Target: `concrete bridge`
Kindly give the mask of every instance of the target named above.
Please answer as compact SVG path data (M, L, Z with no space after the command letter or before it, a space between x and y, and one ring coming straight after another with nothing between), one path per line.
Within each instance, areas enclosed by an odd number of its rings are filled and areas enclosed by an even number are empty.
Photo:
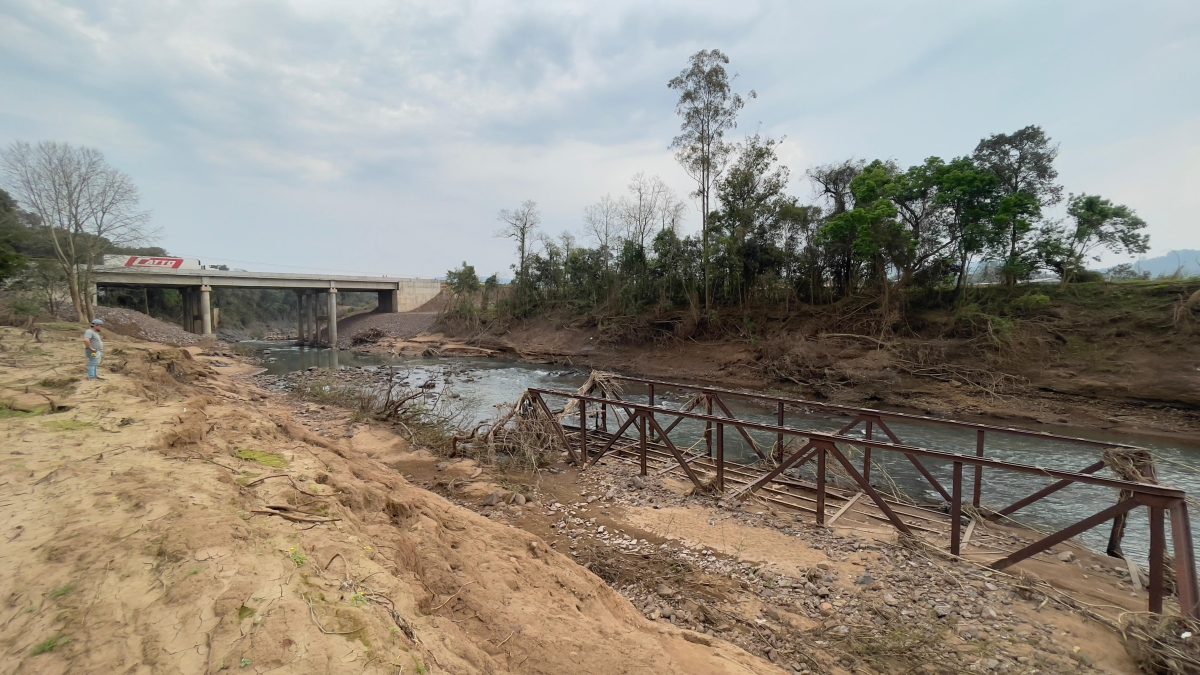
M269 273L207 269L163 269L128 267L99 267L94 272L93 298L98 287L118 287L135 288L154 287L179 289L184 299L184 329L207 335L212 334L214 325L211 292L214 287L273 289L290 289L296 292L298 303L298 327L300 340L311 343L326 341L333 346L337 340L336 304L338 291L375 292L378 296L378 312L402 312L417 308L436 296L442 290L442 283L436 280L412 278L320 275Z

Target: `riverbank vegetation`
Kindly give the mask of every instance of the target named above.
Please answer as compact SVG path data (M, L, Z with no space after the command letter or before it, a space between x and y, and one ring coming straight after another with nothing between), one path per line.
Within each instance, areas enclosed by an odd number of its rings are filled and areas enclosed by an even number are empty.
M972 151L950 158L933 156L907 168L890 159L847 159L805 171L818 199L810 203L789 192L793 170L779 159L780 140L755 132L734 141L739 113L755 93L737 94L725 54L706 49L693 55L687 67L667 85L678 94L679 135L671 142L682 169L694 180L700 232L683 234L684 204L658 177L634 176L625 195L602 197L581 214L585 242L568 233L553 238L541 231L541 215L534 200L500 212L501 236L513 240L517 254L511 283L502 286L495 275L482 281L469 263L447 273L448 284L455 296L444 317L446 326L473 328L550 315L590 318L637 339L654 330L647 322L669 321L675 334L685 337L734 317L744 326L802 307L837 307L837 315L869 318L873 335L904 329L916 309L944 308L968 317L1002 301L1001 313L1037 313L1056 295L1045 286L1021 286L1050 275L1058 287L1104 279L1086 268L1103 254L1143 254L1149 247L1146 224L1132 208L1088 192L1068 192L1058 182L1056 142L1038 125L983 137ZM1128 265L1112 269L1113 281L1142 277Z

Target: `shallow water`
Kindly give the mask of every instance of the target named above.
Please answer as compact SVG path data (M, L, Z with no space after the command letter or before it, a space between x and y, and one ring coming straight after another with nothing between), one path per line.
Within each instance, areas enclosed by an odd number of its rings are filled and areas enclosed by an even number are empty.
M311 367L385 366L408 372L410 383L431 379L460 396L469 405L471 418L482 421L493 417L496 405L513 402L528 387L574 390L587 379L587 370L527 364L493 359L403 359L328 350L302 348L287 343L251 342L241 343L259 352L269 373L281 374ZM1140 446L1153 451L1160 483L1200 495L1200 446L1135 435L1096 430L1027 428L1065 435ZM988 433L987 457L1062 470L1079 470L1099 459L1099 450L1085 445L1047 441L1035 438ZM1115 491L1097 486L1074 485L1058 492L1015 514L1020 521L1041 529L1059 529L1113 504ZM889 426L905 444L974 456L976 435L972 429L957 429L929 423L889 421ZM985 470L982 504L998 508L1023 497L1052 482L1025 474ZM918 500L936 501L929 485L902 456L876 450L872 459L906 492ZM1131 512L1123 547L1127 554L1144 565L1149 538L1146 509L1140 508ZM788 412L787 426L832 432L847 422L846 418ZM774 412L764 407L727 401L738 416L774 424ZM737 434L727 430L726 453L730 459L749 459L754 455ZM1094 550L1104 551L1110 529L1106 523L1079 537ZM951 468L948 463L924 462L945 488L950 490ZM686 421L672 437L701 439L702 422ZM686 394L660 390L657 403L677 407L683 404ZM968 500L973 483L973 467L964 467L964 498ZM769 447L775 440L773 433L752 433L761 447Z

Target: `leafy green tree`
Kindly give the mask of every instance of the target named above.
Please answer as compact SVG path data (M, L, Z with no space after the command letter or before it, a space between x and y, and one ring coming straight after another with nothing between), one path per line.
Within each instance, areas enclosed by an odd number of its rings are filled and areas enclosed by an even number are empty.
M738 113L744 106L745 100L731 89L731 79L725 69L730 59L718 49L697 51L690 59L688 66L668 82L668 87L680 94L675 109L681 119L681 132L672 142L678 160L697 186L695 194L700 200L703 266L704 272L704 305L706 310L710 303L709 252L708 241L711 191L724 169L732 152L732 145L725 140L726 132L736 127ZM755 95L752 90L749 95L752 99Z
M789 170L778 163L776 147L780 141L756 134L751 136L740 146L737 158L717 185L717 197L722 209L716 215L715 224L719 229L720 254L727 297L743 304L758 278L764 275L781 272L783 233L781 210L787 203L785 192L789 177Z
M841 298L853 290L854 281L859 275L854 250L856 228L844 224L834 227L827 227L830 222L854 207L854 196L850 186L866 165L864 161L851 159L839 163L818 166L809 170L808 175L817 188L819 196L830 204L825 213L825 224L821 227L817 240L821 248L832 286L833 295Z
M1059 250L1063 256L1051 264L1060 271L1063 283L1067 283L1085 269L1086 259L1099 260L1098 251L1107 251L1122 254L1141 254L1149 250L1149 236L1143 232L1147 224L1132 209L1124 205L1114 204L1109 200L1096 195L1081 194L1069 196L1067 211L1070 223L1061 236Z
M1053 164L1059 150L1039 126L1031 125L1010 134L997 134L981 140L972 157L978 165L995 176L1000 194L994 219L1005 235L989 243L992 256L1001 262L1005 284L1011 288L1018 280L1026 278L1037 269L1040 251L1044 241L1038 234L1037 224L1045 207L1061 202L1063 188L1056 183L1058 173Z
M955 277L955 298L961 298L968 269L972 262L992 245L1000 241L1004 232L1000 230L995 217L999 199L998 180L993 173L979 167L972 158L958 157L941 166L935 174L937 185L937 200L947 208L946 221L947 235L951 242L951 255Z
M29 262L27 257L18 250L28 241L28 229L22 221L23 215L16 203L6 191L0 188L0 284L26 268Z

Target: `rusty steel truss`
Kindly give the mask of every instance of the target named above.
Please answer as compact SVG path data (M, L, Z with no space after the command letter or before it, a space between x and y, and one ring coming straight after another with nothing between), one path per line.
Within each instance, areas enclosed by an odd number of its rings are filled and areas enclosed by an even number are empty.
M964 508L977 518L1002 519L1072 485L1091 485L1114 490L1118 494L1113 504L988 563L997 571L1008 567L1112 520L1109 554L1121 557L1120 540L1130 510L1145 506L1149 516L1149 610L1161 614L1170 572L1182 615L1200 619L1200 602L1185 492L1154 483L1152 469L1146 468L1133 479L1098 477L1112 451L1146 452L1136 447L1033 431L642 378L608 375L578 392L531 388L526 393L536 413L554 421L555 432L572 461L583 469L608 456L624 456L637 463L644 476L651 461L682 472L697 488L740 497L751 495L815 513L816 523L830 525L864 497L879 510L873 517L887 523L904 535L943 531L930 526L929 511L887 499L871 483L877 452L905 458L948 506L949 552L958 557L976 524L972 518L963 532ZM1105 452L1099 460L1074 472L987 458L987 439L1007 435L1045 440L1048 450L1064 442ZM962 454L905 444L887 422L896 420L951 427L975 433L975 455ZM985 469L1050 479L1054 482L1010 504L993 509L983 504ZM847 419L836 432L823 432L788 425L788 416L815 413ZM704 449L688 456L674 438L685 419L705 425L694 443ZM727 428L737 434L758 459L753 465L726 459ZM730 401L747 402L774 412L772 423L740 418L731 409ZM928 460L951 465L951 481L947 488L925 465ZM668 391L690 397L680 408L665 407L657 397ZM815 484L802 482L792 470L815 460ZM765 449L749 432L767 433L775 440ZM972 486L969 502L964 492L964 472L970 469ZM834 483L839 479L858 492L850 497ZM1173 556L1168 556L1166 526L1169 515ZM842 502L834 514L826 515L830 501ZM851 449L861 452L861 466L852 461ZM556 413L548 401L564 401ZM861 425L862 437L847 435Z

